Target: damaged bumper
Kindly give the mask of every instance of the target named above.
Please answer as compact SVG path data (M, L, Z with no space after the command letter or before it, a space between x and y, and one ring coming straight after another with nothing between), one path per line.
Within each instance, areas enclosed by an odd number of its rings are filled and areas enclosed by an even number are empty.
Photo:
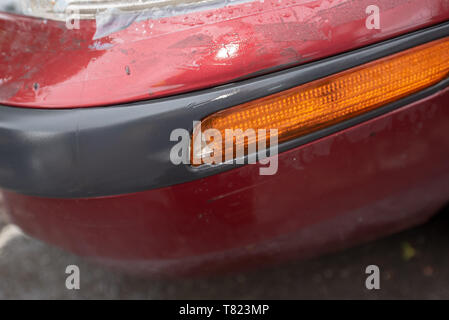
M219 111L292 88L429 42L449 36L448 22L337 55L342 49L337 46L310 57L309 63L255 77L248 69L238 69L246 55L226 56L233 71L227 74L221 67L217 83L205 78L205 83L177 79L179 86L161 85L162 91L152 93L156 99L125 103L148 98L148 88L155 83L153 78L148 78L151 83L135 78L133 63L119 65L121 76L108 78L125 84L119 89L93 86L104 80L93 68L89 77L78 69L61 71L61 81L48 82L35 80L38 73L0 66L8 71L20 71L14 81L5 81L0 90L0 184L9 216L28 234L92 259L133 271L180 274L236 267L243 264L276 261L293 256L305 257L334 250L401 230L426 220L449 201L449 108L449 82L447 78L425 89L366 113L279 145L277 175L259 176L259 165L240 165L234 164L194 168L188 165L174 165L170 161L170 132L180 127L192 132L193 122ZM118 56L116 37L111 35L112 43L83 41L67 43L77 57L91 65L112 67ZM278 60L266 60L277 70L281 68ZM205 38L190 38L189 43L201 44ZM80 47L96 57L78 55ZM29 18L8 18L25 25ZM181 73L199 79L202 72ZM359 45L351 44L343 43L345 48L355 49ZM266 66L252 66L261 74ZM316 52L316 43L304 47ZM173 70L171 61L162 72ZM131 30L125 29L121 35L125 39ZM373 37L363 45L373 42Z

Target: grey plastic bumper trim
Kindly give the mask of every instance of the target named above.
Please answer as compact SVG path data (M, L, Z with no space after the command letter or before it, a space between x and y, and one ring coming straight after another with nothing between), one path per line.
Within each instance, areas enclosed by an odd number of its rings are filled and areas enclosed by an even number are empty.
M306 83L449 35L449 22L438 25L371 46L279 72L206 90L160 99L110 107L57 110L30 109L0 106L0 187L27 195L56 198L82 198L130 193L168 186L198 179L234 168L239 165L230 164L194 169L188 165L173 165L170 161L170 150L176 142L170 142L170 134L174 129L183 128L191 131L193 122L217 111ZM331 127L280 145L281 152L330 134L415 101L447 87L449 83L447 79L432 87L376 110Z

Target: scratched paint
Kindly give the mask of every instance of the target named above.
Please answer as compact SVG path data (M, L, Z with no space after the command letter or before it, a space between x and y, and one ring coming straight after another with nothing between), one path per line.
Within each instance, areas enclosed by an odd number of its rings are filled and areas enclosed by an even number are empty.
M148 7L138 11L130 11L115 7L112 7L99 13L94 16L96 20L96 32L94 36L95 40L105 37L113 33L127 28L135 22L151 20L158 20L164 18L175 16L186 15L193 13L227 7L227 6L240 4L260 0L210 0L194 1L169 1L157 2L148 6Z
M155 19L135 21L127 27L96 40L98 29L95 20L82 20L80 30L67 30L64 22L28 18L0 13L0 73L2 81L0 85L0 103L9 105L42 108L66 108L108 105L151 99L207 88L296 66L394 37L415 30L449 20L448 0L378 0L382 16L381 30L367 30L365 26L365 10L372 0L265 0L240 3L231 6ZM34 90L33 83L39 83L39 90ZM131 73L124 72L125 66L129 66Z

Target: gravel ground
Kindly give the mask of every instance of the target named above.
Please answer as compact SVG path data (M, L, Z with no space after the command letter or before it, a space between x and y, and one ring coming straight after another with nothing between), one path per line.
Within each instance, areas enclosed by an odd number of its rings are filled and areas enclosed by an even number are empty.
M340 298L345 299L376 299L380 298L393 299L414 298L435 299L449 298L449 209L446 209L425 225L381 240L334 254L306 261L298 261L278 266L242 273L200 278L162 280L140 279L121 274L89 263L80 258L25 236L15 227L7 223L0 209L0 299L73 299L86 298L109 299L305 299L313 298L320 299ZM78 265L81 271L81 290L72 291L65 289L65 267L72 264ZM365 288L365 267L370 264L377 264L381 271L381 289L369 291Z

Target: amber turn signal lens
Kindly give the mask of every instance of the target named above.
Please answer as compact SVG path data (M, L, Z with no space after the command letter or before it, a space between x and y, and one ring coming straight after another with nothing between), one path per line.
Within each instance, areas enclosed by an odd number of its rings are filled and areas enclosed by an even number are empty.
M437 83L449 75L449 38L444 38L345 71L272 95L212 114L201 121L201 132L210 129L219 130L224 138L226 129L234 130L239 129L244 130L251 129L257 132L258 129L278 129L278 142L284 142L335 124L380 107ZM213 145L213 140L203 152L192 153L192 164L201 163L201 158L204 152L210 152ZM238 140L234 139L234 150L238 147L235 143L243 143L246 150L249 142L242 139ZM220 141L220 148L226 152L224 142Z

